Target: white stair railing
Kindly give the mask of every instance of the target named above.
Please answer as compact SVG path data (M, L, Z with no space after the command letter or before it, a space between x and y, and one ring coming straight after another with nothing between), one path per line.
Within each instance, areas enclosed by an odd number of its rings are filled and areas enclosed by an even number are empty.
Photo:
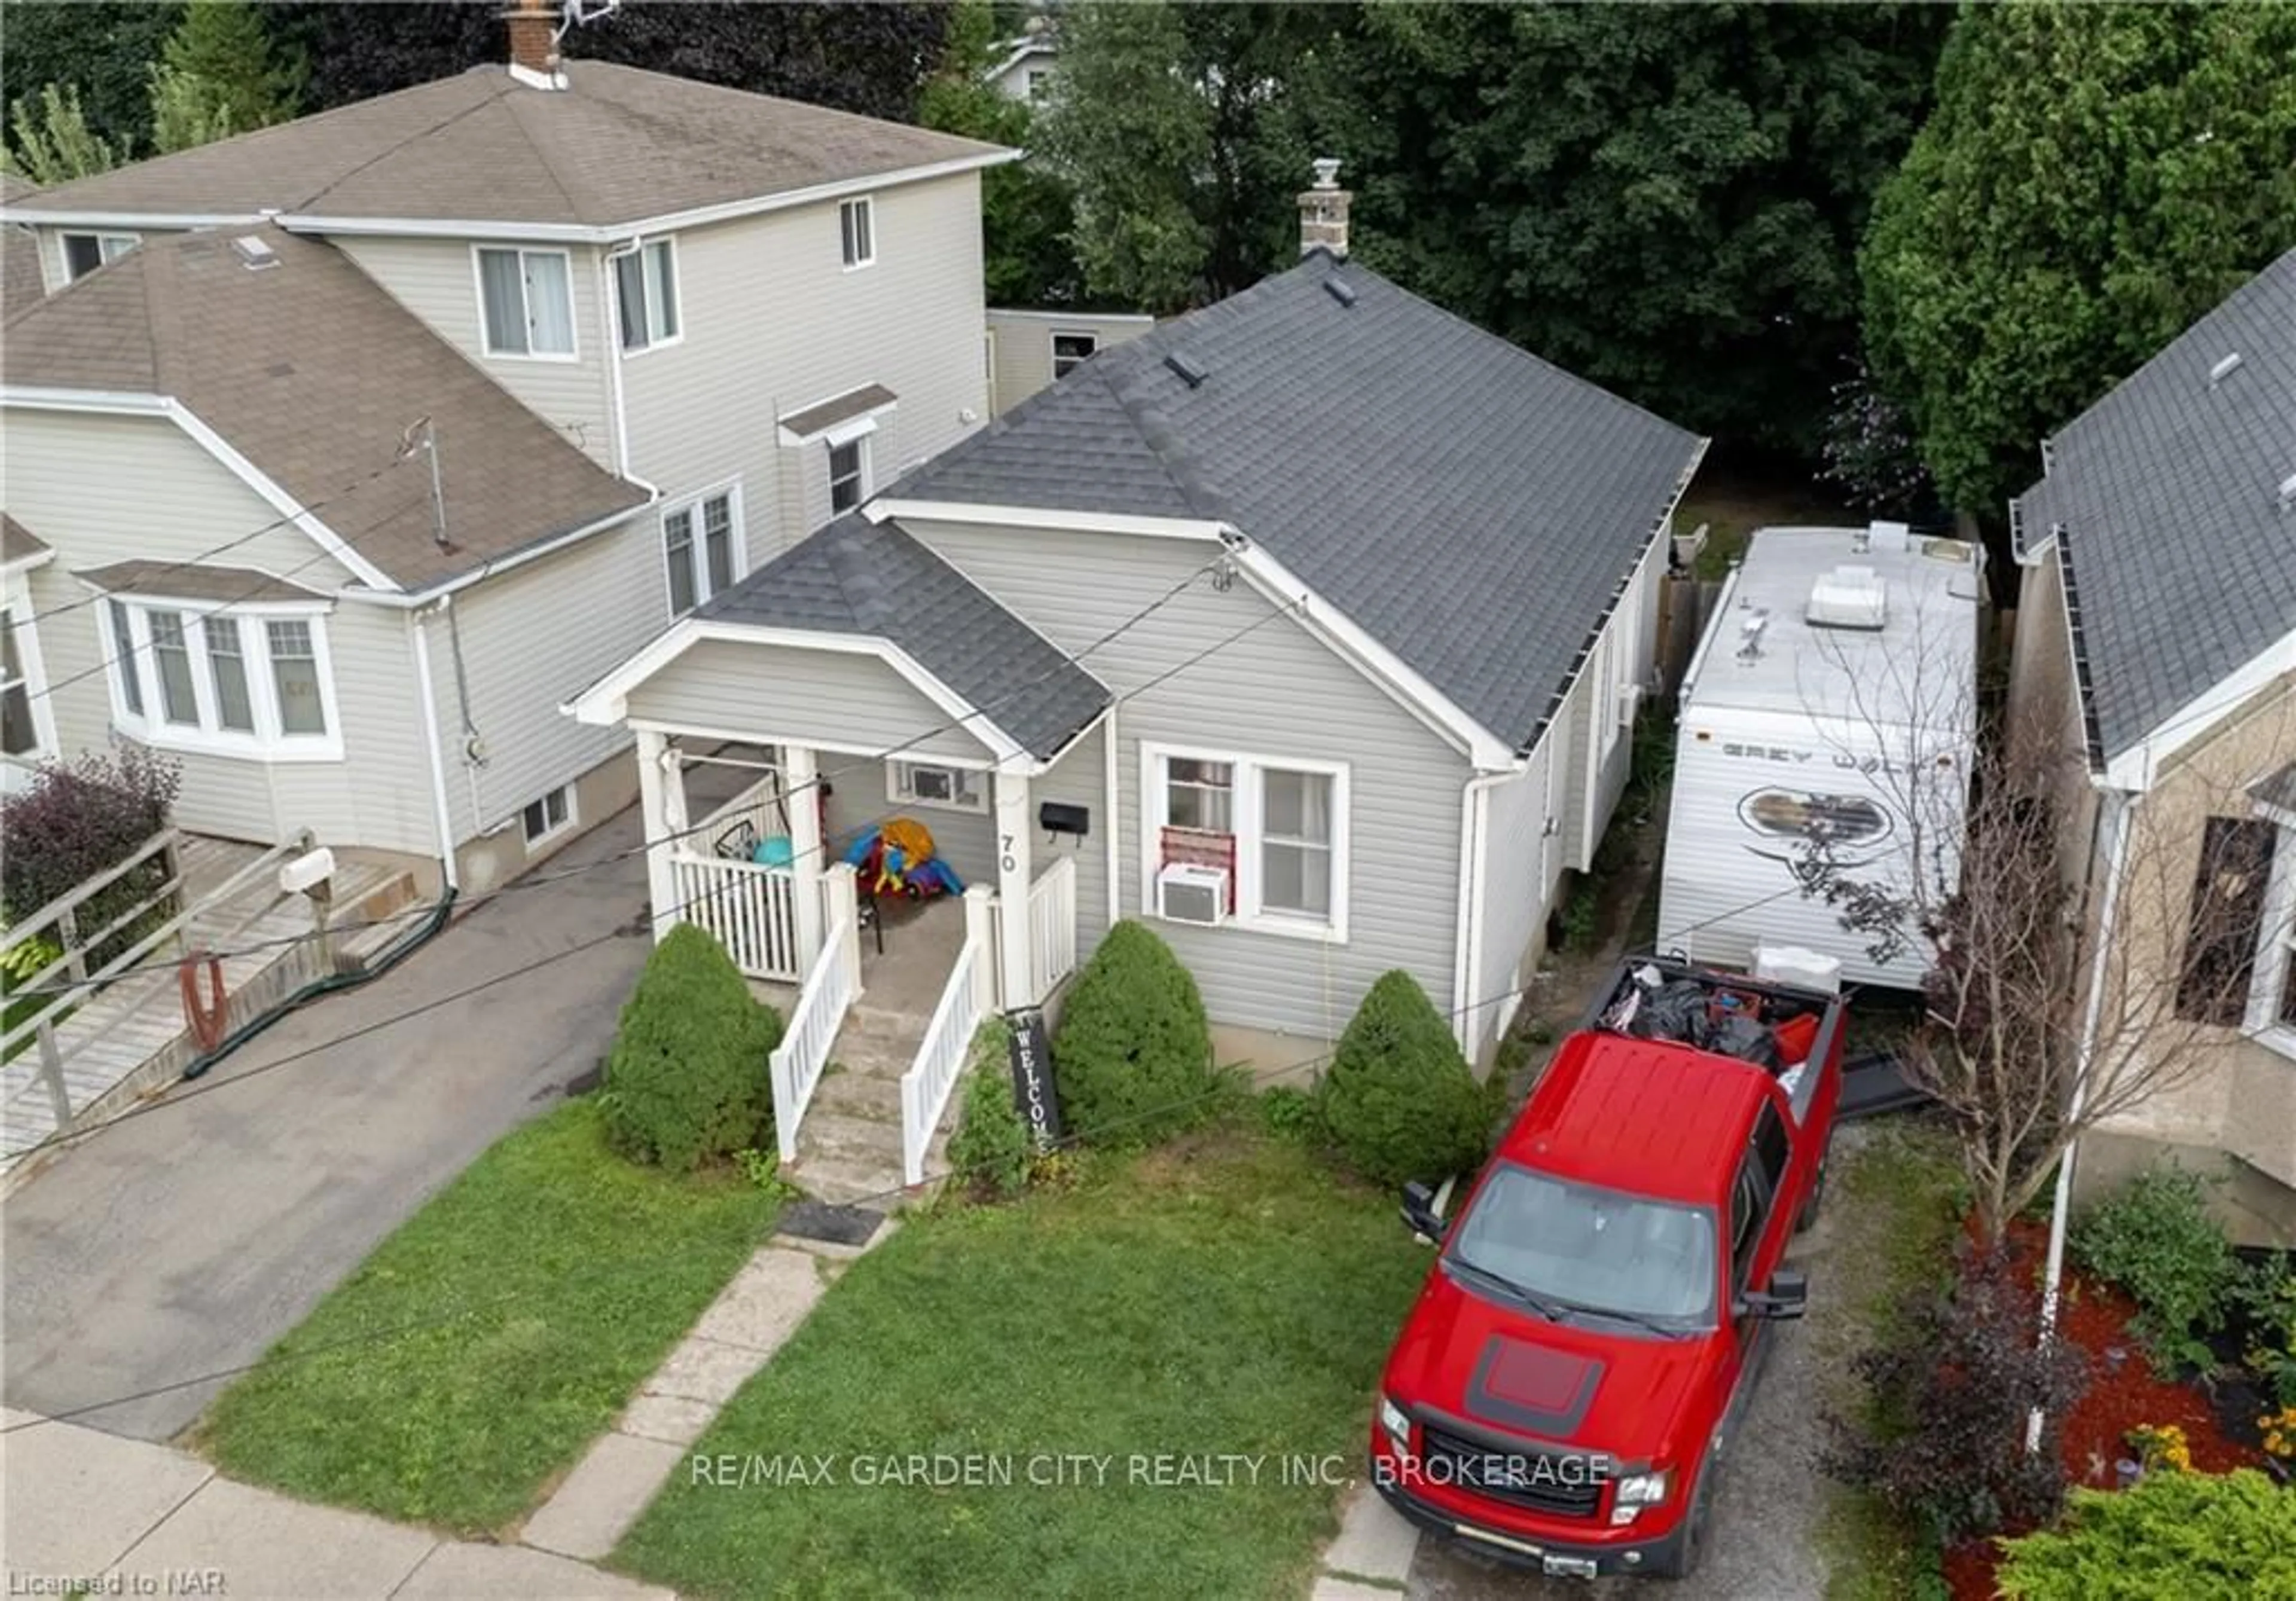
M800 1125L829 1059L830 1052L851 1005L860 993L860 962L853 867L841 864L829 871L824 894L833 913L821 949L805 980L780 1045L770 1055L769 1064L779 1154L784 1164L796 1162Z
M925 1160L933 1137L964 1066L980 1022L994 1004L989 930L993 899L985 888L976 888L965 893L966 936L911 1067L901 1080L904 1185L913 1186L923 1182Z

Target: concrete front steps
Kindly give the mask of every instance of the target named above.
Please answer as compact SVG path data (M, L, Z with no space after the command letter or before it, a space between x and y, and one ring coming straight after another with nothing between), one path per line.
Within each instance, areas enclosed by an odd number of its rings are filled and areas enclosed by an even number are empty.
M817 1087L799 1129L798 1159L787 1176L808 1193L832 1204L862 1204L875 1210L893 1209L930 1191L930 1183L913 1195L903 1188L900 1080L912 1065L929 1022L903 1011L873 1008L865 998L852 1008L832 1049L830 1067ZM956 1099L955 1096L927 1153L927 1174L946 1170L946 1147Z

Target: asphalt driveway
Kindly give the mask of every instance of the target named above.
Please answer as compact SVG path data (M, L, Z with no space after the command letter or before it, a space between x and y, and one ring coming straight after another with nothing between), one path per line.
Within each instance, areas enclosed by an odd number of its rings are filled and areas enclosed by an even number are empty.
M174 1101L96 1134L0 1205L5 1273L0 1273L0 1390L7 1405L142 1439L168 1440L192 1423L226 1381L200 1376L252 1364L420 1204L502 1135L555 1103L608 1049L618 1010L651 947L637 921L646 898L643 859L605 860L641 841L637 809L630 808L554 857L539 876L592 862L604 866L485 901L384 977L283 1020ZM640 931L339 1045L330 1040L627 926Z

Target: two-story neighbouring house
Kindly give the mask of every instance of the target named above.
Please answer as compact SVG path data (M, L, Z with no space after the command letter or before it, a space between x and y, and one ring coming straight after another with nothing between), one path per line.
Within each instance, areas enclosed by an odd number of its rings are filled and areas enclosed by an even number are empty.
M2010 727L2048 751L2068 751L2056 799L2070 877L2086 884L2084 936L2098 998L2086 1008L2084 1052L2102 1073L2172 1052L2155 1093L2107 1118L2082 1141L2075 1173L2082 1195L2095 1195L2163 1154L2225 1176L2216 1201L2238 1237L2250 1244L2296 1244L2296 250L2267 267L2048 442L2046 475L2013 508L2025 586L2013 653Z
M20 764L129 738L182 756L184 825L264 842L308 827L326 842L432 858L469 888L496 881L622 806L637 790L624 733L570 723L555 707L655 633L988 416L978 173L1009 152L915 128L552 53L550 18L529 6L511 18L512 61L34 194L8 193L4 219L33 229L49 296L7 324L0 371L11 543L6 563L12 760Z

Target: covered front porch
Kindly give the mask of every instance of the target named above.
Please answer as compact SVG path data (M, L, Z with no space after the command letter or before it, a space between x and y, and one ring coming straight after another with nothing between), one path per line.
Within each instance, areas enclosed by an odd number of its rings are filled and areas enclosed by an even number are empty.
M1077 861L1073 853L1038 852L1029 774L985 760L971 766L938 755L930 765L825 748L790 735L702 736L639 726L636 732L653 932L657 940L683 921L712 933L746 977L770 987L788 1025L770 1065L782 1159L800 1163L806 1118L833 1054L862 1079L888 1057L899 1056L900 1184L915 1185L979 1025L988 1014L1043 1006L1075 969L1078 948ZM941 803L919 802L914 792L922 778ZM844 1111L866 1087L838 1096Z

